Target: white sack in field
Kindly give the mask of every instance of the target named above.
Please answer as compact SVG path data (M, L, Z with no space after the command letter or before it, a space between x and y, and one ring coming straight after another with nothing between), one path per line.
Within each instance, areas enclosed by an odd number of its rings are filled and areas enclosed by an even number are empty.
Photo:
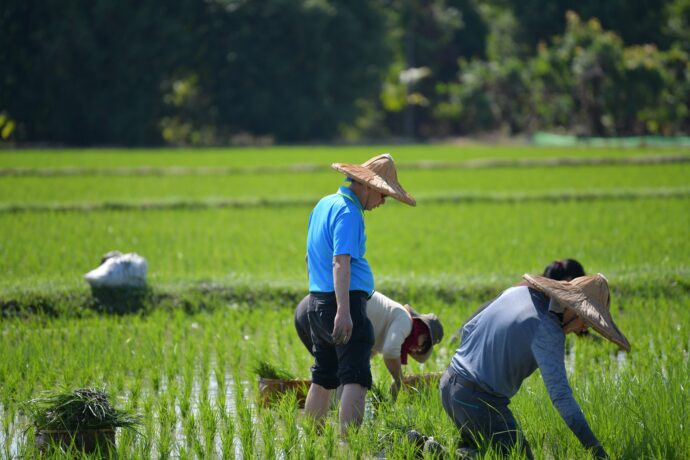
M100 266L84 275L84 277L92 287L144 287L146 283L147 270L148 268L146 259L135 253L122 254L116 253L108 253L105 259Z

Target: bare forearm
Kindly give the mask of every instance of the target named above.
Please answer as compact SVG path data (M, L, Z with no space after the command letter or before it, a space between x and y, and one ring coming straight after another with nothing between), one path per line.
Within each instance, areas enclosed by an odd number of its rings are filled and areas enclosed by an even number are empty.
M384 362L389 372L393 378L393 382L390 387L390 391L393 402L397 399L397 396L402 386L402 367L401 362L399 357L397 358L384 358Z
M335 345L343 345L347 343L351 337L353 326L350 311L349 293L350 279L350 255L338 255L333 258L333 272L334 286L337 305L337 309L334 321L334 328L332 334L333 340Z
M400 358L384 358L384 362L387 369L395 381L400 382L402 379L403 374L402 369Z
M338 312L343 314L346 313L349 315L350 309L349 294L350 278L350 255L338 255L333 258L333 274L335 293L338 311Z

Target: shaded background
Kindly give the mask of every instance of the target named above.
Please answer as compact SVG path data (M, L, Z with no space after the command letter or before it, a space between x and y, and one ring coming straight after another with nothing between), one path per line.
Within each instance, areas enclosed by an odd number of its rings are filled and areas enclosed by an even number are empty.
M490 132L511 135L544 131L590 136L673 135L690 133L690 0L586 1L518 0L179 0L168 2L149 0L5 0L0 7L0 135L5 144L90 145L214 145L350 141L381 139L425 140Z

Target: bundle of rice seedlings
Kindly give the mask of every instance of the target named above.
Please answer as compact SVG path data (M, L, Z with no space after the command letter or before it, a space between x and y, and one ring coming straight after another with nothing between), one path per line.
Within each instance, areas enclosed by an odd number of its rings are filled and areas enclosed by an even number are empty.
M83 388L58 393L48 392L37 398L27 401L22 407L32 421L38 431L48 431L52 430L74 432L85 430L107 429L122 428L135 430L141 423L141 419L137 416L125 411L114 408L110 403L107 393L103 390L92 388Z
M260 360L256 360L254 367L254 371L259 378L258 385L259 395L261 404L266 407L280 399L286 394L294 391L298 407L304 407L307 394L311 381L304 379L299 379L290 373L266 361Z
M294 380L296 377L287 371L276 366L266 361L261 360L257 360L254 366L254 372L261 378L267 379L290 380Z

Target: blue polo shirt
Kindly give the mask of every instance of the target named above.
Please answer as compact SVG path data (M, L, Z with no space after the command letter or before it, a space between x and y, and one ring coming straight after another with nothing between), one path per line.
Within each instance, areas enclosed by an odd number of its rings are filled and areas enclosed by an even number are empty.
M311 213L308 226L307 247L309 282L309 292L334 292L333 271L333 257L337 255L349 254L351 258L351 276L349 290L360 290L372 294L374 290L374 283L373 274L368 262L365 258L366 242L363 208L356 195L347 187L341 186L336 194L326 196L319 201Z

